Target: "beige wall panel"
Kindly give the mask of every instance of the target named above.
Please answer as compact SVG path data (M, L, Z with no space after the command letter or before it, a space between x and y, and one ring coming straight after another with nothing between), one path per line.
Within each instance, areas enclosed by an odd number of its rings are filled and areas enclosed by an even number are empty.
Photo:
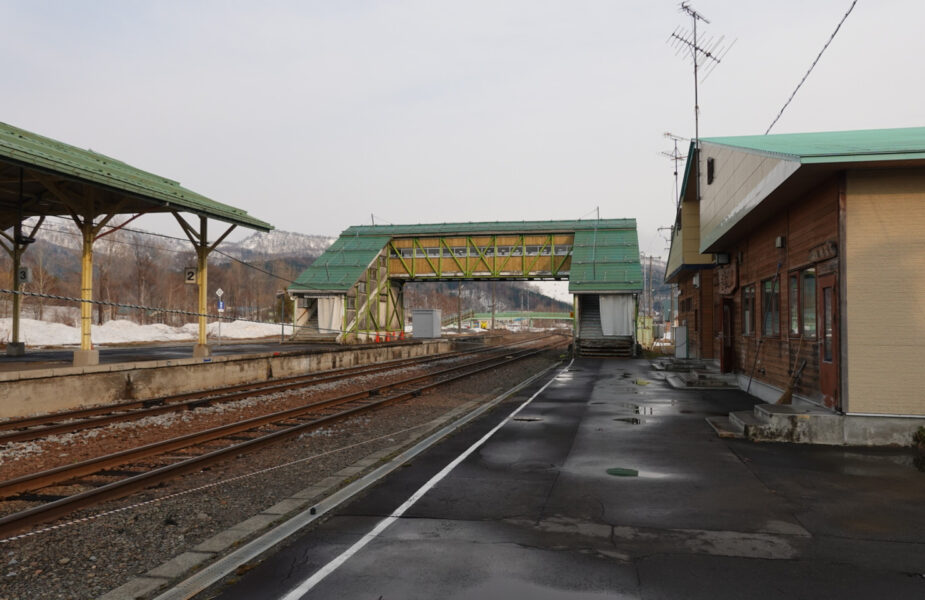
M685 202L682 206L682 228L683 256L684 264L690 265L707 264L712 263L712 255L704 255L700 253L700 212L698 203L694 202Z
M704 143L701 158L700 247L706 247L727 231L765 197L799 168L799 163L738 151L721 146ZM707 161L711 157L715 162L715 178L713 184L707 184Z
M849 412L925 415L925 394L915 379L907 375L920 371L925 361L925 264L925 189L925 170L919 169L850 172L847 179L847 199L845 252L847 287L847 297L843 303L847 328Z

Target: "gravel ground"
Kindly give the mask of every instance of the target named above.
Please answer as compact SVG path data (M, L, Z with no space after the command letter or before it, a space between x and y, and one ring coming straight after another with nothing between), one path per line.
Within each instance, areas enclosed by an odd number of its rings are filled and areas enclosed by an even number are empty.
M560 352L550 351L507 367L441 388L434 392L302 435L274 446L215 465L200 472L125 499L72 515L62 527L18 539L0 540L0 600L87 599L97 597L193 547L217 533L377 451L409 444L409 436L424 437L428 432L422 425L474 399L486 400L555 362ZM216 418L229 415L227 409L211 413ZM333 387L341 394L351 383ZM39 455L24 453L27 463ZM175 433L178 421L167 425ZM72 441L68 448L81 447Z

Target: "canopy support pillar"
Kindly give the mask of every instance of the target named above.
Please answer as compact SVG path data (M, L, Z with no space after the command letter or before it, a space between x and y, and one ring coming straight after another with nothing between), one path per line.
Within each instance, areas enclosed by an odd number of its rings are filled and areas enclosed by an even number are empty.
M93 245L99 233L115 216L115 212L104 216L98 224L94 223L95 214L93 200L86 202L86 214L82 217L71 208L71 216L81 233L82 242L81 275L81 293L80 320L81 324L80 349L75 351L73 357L73 366L91 366L99 364L99 350L93 347L91 334L93 317Z
M193 358L205 358L211 356L211 349L207 341L208 278L207 267L208 256L237 226L232 224L211 246L208 241L208 225L206 216L199 216L200 223L198 231L191 225L178 213L174 212L174 216L193 245L197 256L198 315L198 337L197 342L193 349Z
M19 168L19 183L18 218L14 227L13 236L0 231L0 236L9 242L9 247L0 240L0 245L12 258L12 284L14 293L12 300L12 323L11 340L6 347L6 356L17 357L25 355L25 343L20 340L20 325L22 301L20 271L22 264L22 257L29 244L35 241L35 235L41 226L45 217L41 216L29 235L23 236L22 230L24 202L23 181L24 173L22 168Z

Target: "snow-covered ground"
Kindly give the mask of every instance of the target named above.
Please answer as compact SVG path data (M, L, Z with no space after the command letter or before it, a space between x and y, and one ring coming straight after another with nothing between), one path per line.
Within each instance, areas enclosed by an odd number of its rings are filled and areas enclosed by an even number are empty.
M188 323L180 327L173 327L162 324L141 325L125 320L111 320L100 326L93 325L91 336L94 344L109 344L174 341L196 341L198 334L198 323ZM79 327L30 319L20 319L20 340L33 347L40 346L63 346L80 345L80 331ZM221 323L221 339L253 339L280 335L281 328L280 324L264 324L241 321L234 321ZM0 344L11 341L12 318L0 318ZM207 328L207 333L210 339L217 339L219 332L219 323L210 321ZM292 327L288 325L284 328L286 335L292 334Z

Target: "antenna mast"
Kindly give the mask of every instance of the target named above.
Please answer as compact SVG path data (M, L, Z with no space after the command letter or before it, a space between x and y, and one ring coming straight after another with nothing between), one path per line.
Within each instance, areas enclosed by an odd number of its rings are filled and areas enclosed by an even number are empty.
M680 209L679 184L679 173L678 166L679 162L687 157L679 152L678 141L688 141L690 139L675 135L669 132L665 132L663 136L673 141L674 147L671 152L662 151L660 154L672 160L674 164L674 176L675 180L674 197L673 201L676 205L676 210Z
M679 28L674 31L669 38L669 43L674 46L679 54L683 51L689 51L692 59L694 76L695 150L698 154L697 161L697 199L700 200L699 133L699 90L701 63L707 64L702 79L706 79L732 46L734 42L727 47L723 47L724 36L717 39L699 40L697 26L699 20L709 25L709 21L686 2L682 2L680 6L681 11L688 14L692 20L692 30L688 31Z

